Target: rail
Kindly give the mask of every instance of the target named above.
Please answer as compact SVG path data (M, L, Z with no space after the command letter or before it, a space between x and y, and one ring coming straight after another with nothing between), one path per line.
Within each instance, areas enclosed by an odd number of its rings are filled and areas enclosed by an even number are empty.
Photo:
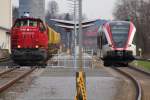
M25 77L34 71L36 68L33 68L28 71L24 73L23 74L18 76L19 77L14 78L6 83L0 86L0 93L4 91L10 87L18 81ZM12 71L7 71L7 73L11 72ZM5 73L6 75L6 72Z
M136 67L137 66L133 66L129 65L128 68L130 68L144 74L150 76L150 72L144 70Z
M145 58L137 56L136 55L135 60L147 61L150 62L150 58Z
M118 68L112 68L122 74L130 79L131 79L134 84L136 88L136 98L135 96L136 100L142 100L142 88L138 80L136 80L133 76L122 70Z
M5 71L1 72L0 71L0 76L1 76L10 72L15 70L17 68L12 68L14 69L9 69Z
M4 58L0 58L0 62L2 62L6 61L10 59L10 57L6 57Z

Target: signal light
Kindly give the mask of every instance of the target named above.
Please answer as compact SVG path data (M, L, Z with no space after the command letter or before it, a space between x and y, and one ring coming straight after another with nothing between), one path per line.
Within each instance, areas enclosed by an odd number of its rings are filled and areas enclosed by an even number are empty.
M38 44L37 46L36 44L35 48L39 48Z
M128 16L126 20L124 21L129 21L133 22L134 20L132 16Z
M19 45L16 47L21 48L21 46Z

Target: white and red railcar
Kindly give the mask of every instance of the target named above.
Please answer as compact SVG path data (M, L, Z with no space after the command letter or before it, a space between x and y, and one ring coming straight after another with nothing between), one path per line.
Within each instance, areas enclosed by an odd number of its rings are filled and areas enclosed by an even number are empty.
M127 65L130 62L134 60L134 56L136 55L136 45L134 45L133 40L134 40L134 36L136 31L136 29L133 23L128 21L111 21L107 22L100 27L98 33L98 48L99 46L98 52L99 56L103 59L105 67L113 63L122 63Z

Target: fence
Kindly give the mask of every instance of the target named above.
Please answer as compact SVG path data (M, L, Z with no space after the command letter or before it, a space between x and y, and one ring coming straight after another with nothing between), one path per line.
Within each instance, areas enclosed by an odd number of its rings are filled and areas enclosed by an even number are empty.
M49 64L47 65L50 67L55 67L70 68L79 68L78 65L79 61L81 61L81 59L78 59L78 56L77 59L74 59L74 56L63 54L56 54L52 56L54 57L51 59ZM94 66L94 62L93 57L88 55L89 56L83 56L82 62L83 64L83 68L93 68ZM78 66L74 66L76 61L77 65Z

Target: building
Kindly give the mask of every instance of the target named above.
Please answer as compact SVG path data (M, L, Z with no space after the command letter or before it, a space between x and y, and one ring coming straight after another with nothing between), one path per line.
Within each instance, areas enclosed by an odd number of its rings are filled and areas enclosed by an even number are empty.
M99 27L107 21L105 20L100 19L99 21L99 19L97 20L96 21L93 26L88 27L84 29L83 28L82 42L83 47L84 51L85 52L91 54L96 53L97 47L98 46L97 43L98 45L97 40L97 35Z
M0 7L4 9L0 9L0 15L1 13L0 20L0 47L1 51L3 49L8 49L10 52L10 34L8 32L10 29L12 25L12 5L11 0L1 0Z
M9 29L1 27L0 28L0 49L8 49L10 52L10 38Z
M40 18L44 21L45 21L45 0L19 0L19 15L20 17L24 15L24 13L27 13L28 12L32 18L33 17Z

